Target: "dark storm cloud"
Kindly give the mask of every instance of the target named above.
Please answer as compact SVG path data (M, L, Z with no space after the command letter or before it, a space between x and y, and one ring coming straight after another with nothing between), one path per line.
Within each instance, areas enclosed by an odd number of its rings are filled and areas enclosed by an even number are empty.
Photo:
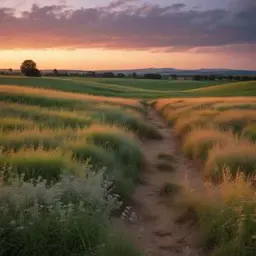
M256 25L256 4L254 0L247 0L228 9L202 10L194 9L189 11L184 4L180 3L168 6L162 6L150 4L138 5L135 0L115 0L108 7L88 8L84 8L75 10L71 10L62 5L56 5L41 7L34 4L30 11L24 13L18 17L14 15L14 10L0 8L0 49L15 48L88 48L129 49L162 49L165 51L180 51L189 50L193 48L208 47L217 47L231 45L245 45L244 50L249 45L256 45L256 35L255 31ZM132 1L136 4L131 5Z

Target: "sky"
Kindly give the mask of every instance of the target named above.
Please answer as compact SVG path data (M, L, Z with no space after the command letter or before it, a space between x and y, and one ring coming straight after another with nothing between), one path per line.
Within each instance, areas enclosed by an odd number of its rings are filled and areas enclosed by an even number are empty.
M33 59L40 69L74 69L95 70L164 67L169 67L183 69L210 68L256 69L256 0L43 0L0 0L0 68L18 68L24 59Z

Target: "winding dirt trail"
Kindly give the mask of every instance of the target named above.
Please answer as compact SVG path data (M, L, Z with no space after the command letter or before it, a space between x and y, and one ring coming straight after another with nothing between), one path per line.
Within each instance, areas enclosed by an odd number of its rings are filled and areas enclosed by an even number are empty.
M181 216L181 211L173 202L173 200L182 200L177 193L172 200L159 195L163 185L167 182L184 185L184 180L189 180L189 185L195 188L203 187L203 181L201 175L193 168L191 164L182 154L178 147L178 142L172 130L167 125L163 118L157 113L155 109L148 107L148 122L152 123L161 133L164 139L160 140L146 141L141 145L147 161L146 169L142 175L142 183L137 188L133 197L134 205L132 208L132 213L128 213L126 217L126 221L119 220L118 225L122 232L129 237L146 256L172 256L176 255L193 256L197 256L201 254L198 246L197 231L195 225L195 221L191 221L177 222L177 218ZM173 164L173 170L159 170L158 161L159 153L167 153L176 158Z

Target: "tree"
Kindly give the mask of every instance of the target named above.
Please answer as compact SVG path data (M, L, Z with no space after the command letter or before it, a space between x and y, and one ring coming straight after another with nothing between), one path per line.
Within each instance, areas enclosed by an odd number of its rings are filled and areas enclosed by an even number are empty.
M177 80L177 75L175 73L174 75L170 75L170 76L172 79L173 80Z
M149 74L145 74L144 77L146 79L162 79L162 78L161 74L153 73L147 73Z
M123 73L119 73L118 72L117 77L124 78L125 76L125 74Z
M89 71L88 74L89 77L95 77L96 76L96 72L92 71Z
M21 69L22 74L24 74L26 76L37 76L35 77L41 76L40 72L37 68L36 63L32 60L25 60L21 65L20 69Z
M200 81L198 80L202 80L202 76L200 75L195 75L194 77L193 75L193 80Z
M57 69L55 69L54 68L53 73L55 76L59 76L59 73Z
M133 72L132 75L133 78L136 78L137 77L137 73L135 72Z
M112 72L104 72L103 75L103 77L108 78L114 78L115 76L116 75Z

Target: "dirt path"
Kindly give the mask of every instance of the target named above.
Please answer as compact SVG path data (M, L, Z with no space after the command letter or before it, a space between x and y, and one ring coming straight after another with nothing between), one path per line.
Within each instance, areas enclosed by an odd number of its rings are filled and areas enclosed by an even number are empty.
M125 217L126 221L119 220L119 226L141 250L145 256L163 256L184 255L195 256L199 255L199 250L197 244L197 235L196 228L191 226L191 222L179 223L176 221L182 212L173 204L171 199L161 196L160 192L166 182L177 184L181 184L185 179L189 180L191 186L198 187L203 184L200 174L195 170L181 153L178 148L178 143L172 131L165 122L153 108L148 108L148 121L152 123L162 134L163 138L162 140L147 141L142 144L143 149L148 165L142 176L143 183L137 187L136 191L133 197L135 204L131 211L134 213L127 213ZM175 157L175 164L172 158L170 162L173 166L173 170L168 170L168 166L158 166L159 160L159 153L167 153ZM176 198L180 196L177 193ZM169 163L166 159L164 162Z

